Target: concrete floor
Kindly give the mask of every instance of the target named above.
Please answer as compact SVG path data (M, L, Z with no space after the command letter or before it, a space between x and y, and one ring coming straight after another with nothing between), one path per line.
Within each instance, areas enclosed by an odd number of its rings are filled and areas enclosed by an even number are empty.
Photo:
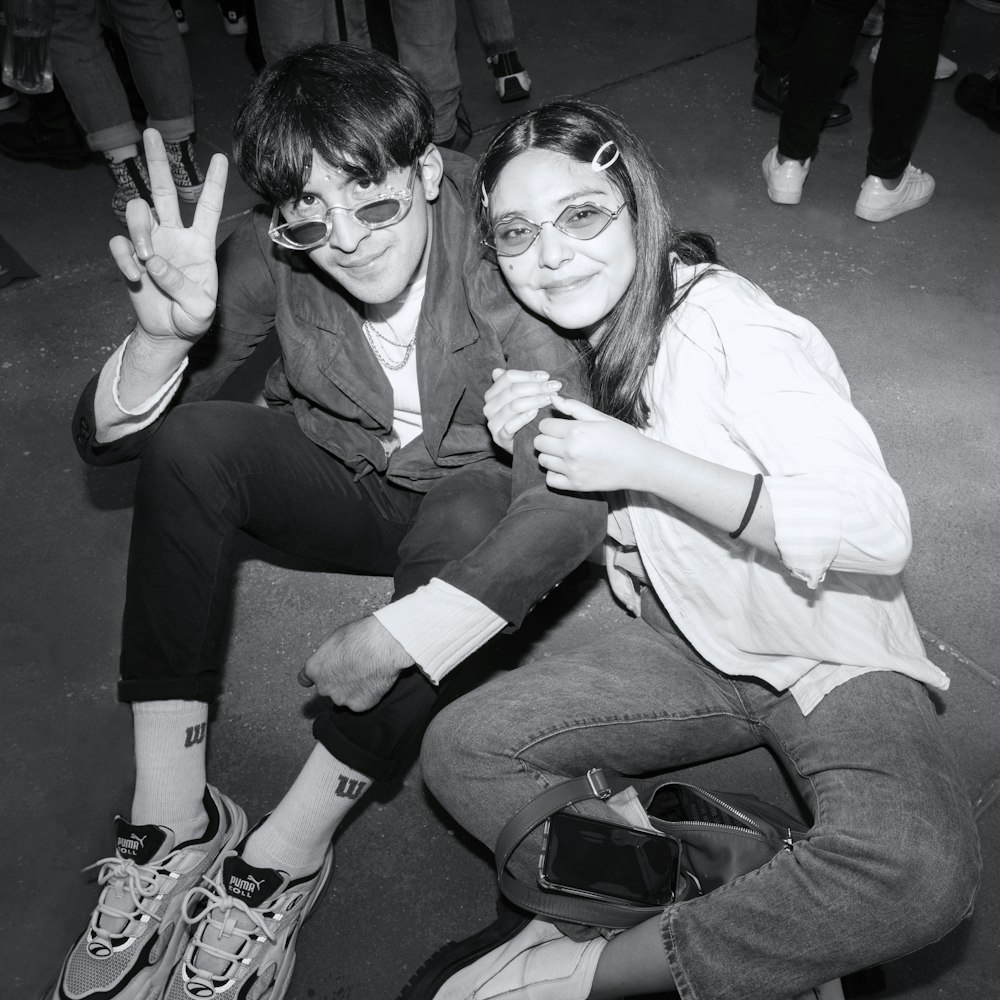
M871 77L867 39L858 43L860 82L847 93L856 119L825 135L799 208L772 206L759 175L759 160L776 139L777 118L752 110L753 4L746 0L638 0L615 4L591 0L512 0L522 57L534 80L532 102L567 94L586 96L623 112L652 144L663 165L665 190L679 222L716 234L724 257L785 305L815 320L834 346L911 506L915 546L905 577L912 607L932 655L953 678L940 715L963 766L976 807L987 860L977 915L937 945L886 967L886 998L975 1000L1000 997L998 746L1000 643L997 494L1000 424L999 137L953 104L954 81L938 83L915 161L937 177L938 191L928 207L876 227L851 214L864 167ZM0 648L4 662L2 872L5 902L0 922L0 997L36 997L95 902L95 888L79 870L109 852L110 817L129 806L130 713L113 699L133 468L87 469L76 458L67 428L78 391L131 326L127 300L104 248L118 228L109 209L112 181L100 163L73 171L1 161L2 234L42 276L0 290L0 417L3 426L0 525L4 563ZM300 939L299 960L290 999L391 999L431 950L488 922L493 898L489 860L429 801L415 769L398 790L366 805L338 834L332 887ZM227 688L211 731L210 777L256 816L273 805L311 746L296 674L304 659L335 626L379 607L389 593L385 581L316 574L249 549L237 582ZM197 98L200 153L228 150L233 109L252 76L238 40L227 37L212 3L188 0L189 51ZM599 579L570 590L516 646L527 657L574 642L618 615ZM461 64L476 153L496 125L522 108L497 103L464 4L459 4ZM995 66L1000 52L1000 18L956 1L942 49L966 71ZM786 795L769 759L750 758L697 770L702 782L756 787L772 798ZM253 202L235 178L227 200L226 232Z

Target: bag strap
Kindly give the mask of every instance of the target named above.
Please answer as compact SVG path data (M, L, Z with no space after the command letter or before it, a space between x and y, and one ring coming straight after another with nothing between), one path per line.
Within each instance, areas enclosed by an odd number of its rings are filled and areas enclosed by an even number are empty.
M503 895L513 903L527 910L557 919L609 928L628 928L662 913L663 906L644 906L610 902L543 891L517 880L507 869L507 862L523 840L552 814L574 803L590 799L605 800L630 786L635 787L641 798L644 788L653 789L663 782L660 778L637 780L598 768L588 771L586 775L565 781L548 789L527 803L504 826L498 838L495 856L499 888Z

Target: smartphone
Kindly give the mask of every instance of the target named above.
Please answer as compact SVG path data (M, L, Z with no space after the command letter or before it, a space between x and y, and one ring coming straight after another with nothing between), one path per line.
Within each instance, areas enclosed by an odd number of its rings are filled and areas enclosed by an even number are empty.
M629 902L648 905L666 905L673 901L680 877L680 857L679 842L675 837L658 831L627 827L569 812L559 812L550 816L545 825L543 847L539 862L539 881L542 886L582 896L614 902Z

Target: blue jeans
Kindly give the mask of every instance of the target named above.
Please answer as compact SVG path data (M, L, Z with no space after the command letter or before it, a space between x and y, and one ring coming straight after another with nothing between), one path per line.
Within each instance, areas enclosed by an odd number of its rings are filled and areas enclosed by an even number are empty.
M939 46L949 0L887 0L884 15L884 29L872 84L872 129L865 174L889 179L898 177L909 163L930 98ZM850 60L862 23L872 5L871 0L813 0L794 48L791 79L785 109L781 119L778 148L781 155L801 160L814 156L824 120Z
M444 141L454 136L457 126L457 115L461 93L461 84L456 51L457 19L454 0L391 0L392 17L400 63L419 79L432 103L435 116L434 141Z
M665 908L661 924L662 942L681 997L688 1000L787 1000L819 984L915 950L940 938L970 911L980 869L977 835L966 789L940 733L932 702L921 684L893 672L872 672L835 689L806 717L791 697L752 679L726 677L699 658L685 643L647 591L643 616L570 655L530 663L468 694L443 710L426 734L422 752L423 775L434 794L467 829L491 849L505 821L527 801L552 784L600 765L628 774L655 774L763 746L771 749L813 812L809 837L762 868L706 896ZM537 835L513 860L516 875L534 881L540 843Z
M508 0L467 0L474 22L478 38L484 53L488 58L516 49L514 26Z
M101 35L95 0L56 0L56 16L51 43L53 68L84 131L89 148L100 153L141 141L141 132L132 118L127 96ZM187 56L168 0L104 0L104 5L120 35L136 86L150 115L145 125L158 130L167 141L178 141L195 133L193 90Z
M434 141L448 140L455 134L461 86L456 49L457 20L454 0L391 0L391 12L400 63L418 78L433 106L435 115ZM257 17L264 55L268 63L299 46L338 41L336 14L331 0L257 0ZM347 0L345 7L348 42L371 47L361 0Z
M266 62L271 63L296 48L323 42L334 43L340 41L340 27L334 0L256 0L255 7L262 50ZM343 7L347 42L371 48L364 0L344 0Z

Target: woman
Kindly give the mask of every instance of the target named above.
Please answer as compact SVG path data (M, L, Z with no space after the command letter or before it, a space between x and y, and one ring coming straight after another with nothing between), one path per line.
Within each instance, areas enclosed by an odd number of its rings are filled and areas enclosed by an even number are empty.
M786 1000L849 972L896 957L938 939L970 910L979 871L978 843L965 788L939 730L927 687L945 689L949 681L926 657L897 578L910 550L909 514L866 422L851 405L847 383L830 346L810 323L778 307L757 287L718 264L710 239L675 232L661 203L652 156L618 116L597 106L567 101L546 105L509 123L484 153L478 169L481 231L516 298L584 345L591 355L595 408L557 396L558 372L507 373L491 389L487 412L494 437L503 446L550 395L565 418L544 420L535 444L552 489L611 492L609 573L615 593L638 618L582 650L527 665L467 695L439 715L424 741L425 781L456 818L490 848L513 812L550 785L602 765L626 774L656 773L764 745L770 747L813 812L811 835L762 869L614 937L574 941L543 920L507 924L484 955L483 939L445 967L432 965L408 993L415 999L586 1000L676 991L687 1000ZM516 857L516 874L533 880L538 844Z

